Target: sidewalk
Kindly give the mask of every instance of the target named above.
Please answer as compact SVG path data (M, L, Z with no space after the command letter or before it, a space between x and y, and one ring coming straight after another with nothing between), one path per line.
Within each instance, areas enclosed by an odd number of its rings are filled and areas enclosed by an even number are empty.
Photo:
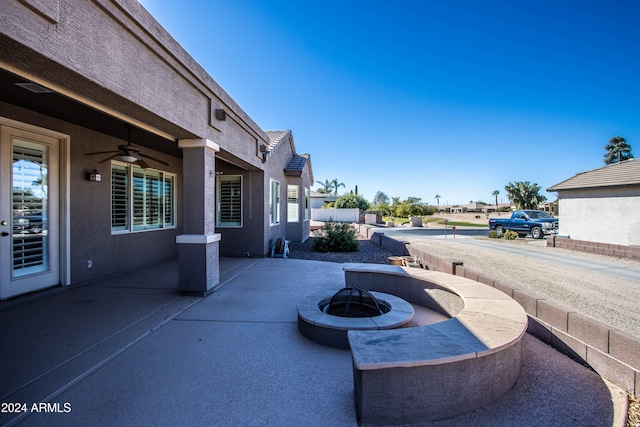
M221 288L205 299L181 296L177 291L177 262L170 261L0 311L0 351L4 369L0 370L0 402L25 403L26 413L0 413L0 425L51 426L110 426L133 425L174 426L356 426L350 351L322 347L298 334L296 304L305 296L323 289L343 288L344 278L341 264L289 259L259 259L221 258ZM516 426L623 426L627 397L615 387L612 392L598 375L526 334L524 341L523 370L517 385L503 397L477 411L433 425Z

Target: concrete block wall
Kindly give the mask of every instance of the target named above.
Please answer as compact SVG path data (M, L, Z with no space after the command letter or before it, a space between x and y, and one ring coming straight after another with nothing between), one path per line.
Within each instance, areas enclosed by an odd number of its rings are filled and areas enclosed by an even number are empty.
M640 259L640 246L629 246L580 240L557 236L553 236L547 239L547 245L555 247L584 252L604 255L635 259Z
M311 208L311 220L320 221L348 222L359 222L359 209L355 208L341 208L339 209L335 208L327 209L315 208Z
M417 256L425 268L444 272L475 280L500 290L513 298L523 307L529 318L528 332L544 342L571 357L578 362L589 366L601 376L619 385L631 394L640 395L640 339L618 330L581 314L556 305L527 291L517 289L517 285L503 283L464 267L461 261L449 259L442 259L431 255L404 242L393 243L391 238L384 236L380 230L374 228L375 232L371 232L370 226L359 225L360 234L368 238L375 244L385 248L395 254Z
M566 309L526 291L520 290L513 284L505 284L480 275L461 265L456 265L454 274L476 280L501 290L515 299L525 310L529 317L528 332L551 346L595 370L598 374L622 387L630 393L636 395L640 394L640 339L613 328L579 313Z

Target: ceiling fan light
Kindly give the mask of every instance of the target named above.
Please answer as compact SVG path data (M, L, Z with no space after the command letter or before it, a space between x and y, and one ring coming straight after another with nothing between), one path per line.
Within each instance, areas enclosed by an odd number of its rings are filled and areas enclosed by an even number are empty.
M118 158L122 161L128 163L134 163L138 161L139 160L135 157L130 155L122 155Z

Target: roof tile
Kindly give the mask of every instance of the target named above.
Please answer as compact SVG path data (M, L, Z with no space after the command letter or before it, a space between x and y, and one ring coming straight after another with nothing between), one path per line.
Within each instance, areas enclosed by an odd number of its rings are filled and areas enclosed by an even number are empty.
M577 189L629 186L640 185L640 159L629 159L621 162L612 164L599 168L579 173L574 176L551 187L546 191L553 191Z

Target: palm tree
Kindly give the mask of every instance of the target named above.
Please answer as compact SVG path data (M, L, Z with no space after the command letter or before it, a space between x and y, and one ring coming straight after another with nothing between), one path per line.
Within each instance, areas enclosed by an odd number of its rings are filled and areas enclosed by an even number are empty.
M343 183L339 183L337 179L334 179L331 183L334 190L334 196L337 196L338 194L338 188L341 187L345 187L345 184Z
M438 212L440 211L439 208L439 201L441 197L441 196L437 194L435 197L437 199L438 211Z
M497 212L499 211L498 206L498 198L499 192L498 190L494 190L492 193L493 197L494 195L495 197L496 213Z
M330 194L333 187L333 186L332 182L327 179L326 179L324 183L320 181L315 181L322 187L317 190L319 193Z
M607 165L620 162L634 157L631 153L631 146L626 141L623 137L617 136L610 139L608 144L604 148L608 151L604 156L604 163Z

